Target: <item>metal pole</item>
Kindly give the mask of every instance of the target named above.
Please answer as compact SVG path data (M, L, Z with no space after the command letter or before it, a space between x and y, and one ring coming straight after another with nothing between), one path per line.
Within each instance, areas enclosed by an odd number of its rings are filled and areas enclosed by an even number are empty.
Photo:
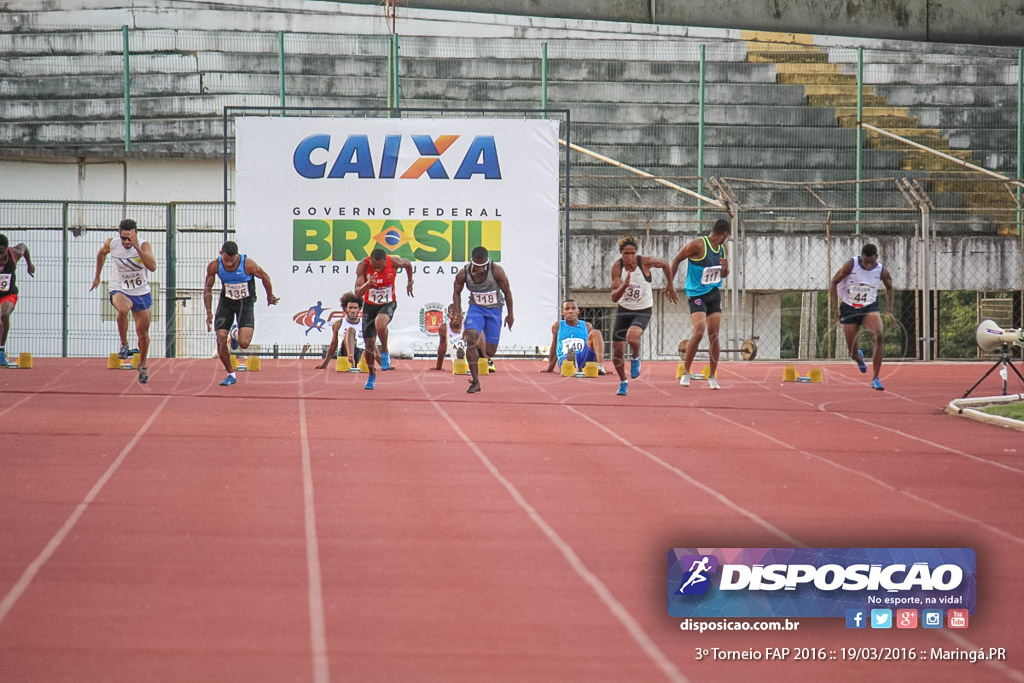
M932 361L931 296L929 259L930 253L930 216L929 209L926 203L922 202L921 207L921 233L922 237L920 258L921 262L922 318L922 330L923 334L922 347L922 361Z
M280 104L282 108L286 107L285 57L285 31L278 31L279 65L279 82ZM280 114L282 117L286 115L283 109Z
M229 162L228 153L228 110L226 106L223 111L223 215L223 237L224 241L228 241L229 209L229 175L228 166Z
M176 225L176 204L172 202L167 205L165 245L166 249L166 285L165 306L167 312L165 326L165 358L176 358Z
M392 42L393 44L393 33L388 38L386 56L386 68L387 74L386 79L387 83L386 104L388 111L388 115L390 118L393 107L393 93L394 89L392 81L393 75L393 69L392 65L393 55Z
M855 171L857 183L855 189L856 223L855 231L856 235L861 235L861 223L862 189L861 185L863 169L863 136L862 127L858 124L856 135L856 167ZM863 91L864 87L863 72L863 47L857 47L857 124L863 123Z
M393 53L392 63L393 71L393 79L394 92L393 101L395 109L400 109L399 65L399 36L394 32L392 45Z
M571 131L570 118L570 113L567 109L565 113L565 141L566 141L564 162L565 166L564 207L564 217L565 225L563 243L564 254L563 259L564 266L562 300L570 296L570 251L569 247L570 229L570 171L571 167L570 158L570 135Z
M698 96L698 136L697 159L697 193L703 195L704 151L705 92L706 66L706 45L699 45L699 73ZM703 211L703 204L699 203L697 208L698 232L702 231Z
M547 43L542 43L541 48L541 108L546 110L548 105L548 72L547 49ZM546 111L542 114L544 119L548 118Z
M63 202L62 207L62 305L61 309L62 325L62 357L68 357L69 347L69 202Z
M1017 98L1017 175L1018 179L1024 178L1024 49L1018 49ZM1022 227L1023 215L1018 207L1017 218L1018 235L1024 234ZM1019 184L1016 189L1017 206L1021 207L1022 190Z
M739 326L739 289L735 272L730 279L731 297L730 348L737 349L740 343ZM734 258L736 249L741 249L743 257L742 286L746 289L745 277L746 273L746 242L745 231L741 217L740 210L736 209L734 215L734 226L740 224L739 246L734 248ZM740 355L733 353L734 358L739 359ZM737 259L732 258L733 264L737 263Z
M130 69L129 46L129 28L126 24L122 26L123 50L123 88L124 110L124 150L128 152L131 148L131 113L130 90Z

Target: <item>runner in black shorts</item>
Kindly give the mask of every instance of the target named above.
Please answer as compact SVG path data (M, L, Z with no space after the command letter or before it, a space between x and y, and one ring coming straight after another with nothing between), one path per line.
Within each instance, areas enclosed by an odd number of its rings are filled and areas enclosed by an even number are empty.
M631 235L619 239L620 258L613 265L611 271L611 299L619 304L613 328L612 347L613 364L620 379L617 395L626 395L628 390L628 380L626 376L624 359L626 343L630 346L632 355L630 377L636 379L641 373L640 340L651 319L653 308L652 269L660 268L664 271L667 282L664 293L671 303L677 303L678 299L674 287L670 265L664 259L639 256L637 248L637 239Z
M268 305L275 305L280 300L273 293L270 277L256 262L239 252L236 242L228 241L222 246L219 257L208 264L204 293L204 301L207 313L207 328L216 330L218 354L229 375L220 384L225 387L235 384L237 379L231 363L229 347L229 332L237 319L238 332L237 345L242 348L248 348L253 336L255 319L254 308L256 297L254 278L259 278L263 283L266 292ZM212 289L218 278L223 282L215 317L212 311Z

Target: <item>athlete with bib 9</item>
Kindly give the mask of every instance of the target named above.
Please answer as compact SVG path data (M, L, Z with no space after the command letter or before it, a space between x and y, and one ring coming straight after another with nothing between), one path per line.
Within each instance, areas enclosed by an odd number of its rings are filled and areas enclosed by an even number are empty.
M256 301L255 278L259 278L264 285L268 305L275 305L280 300L273 293L270 277L254 260L239 252L235 241L226 241L221 249L219 257L208 264L204 290L204 301L207 313L207 328L216 330L218 355L229 375L219 384L226 387L235 384L237 380L231 362L229 346L229 333L236 320L238 329L237 340L239 348L249 348L254 332L254 305ZM218 277L223 283L215 316L212 311L212 289Z
M837 320L842 325L851 358L856 362L861 373L868 372L862 352L858 347L857 336L861 325L871 333L874 346L872 388L880 391L885 389L878 379L884 353L883 324L877 300L877 293L880 281L886 286L887 315L894 323L893 306L894 290L890 274L878 260L878 250L874 244L865 244L859 257L853 257L843 265L831 280L829 293L831 305L837 312ZM837 309L837 298L842 300Z
M395 285L397 270L406 269L408 277L406 290L409 297L413 297L413 268L409 259L388 255L381 247L372 251L369 257L358 263L354 294L363 297L363 335L365 343L364 357L366 358L369 375L364 386L368 391L374 389L376 376L374 365L377 351L376 341L379 336L381 347L380 358L382 371L392 370L388 349L388 327L397 308Z
M147 273L156 271L156 261L150 243L139 241L136 221L125 218L119 225L119 239L108 238L98 252L95 275L90 291L99 286L102 271L107 255L111 256L114 267L114 275L110 284L110 301L117 312L117 323L121 344L118 354L123 361L131 356L127 342L128 314L130 310L134 319L138 341L139 362L138 366L139 382L145 384L149 380L147 366L149 339L148 331L151 321L152 296Z

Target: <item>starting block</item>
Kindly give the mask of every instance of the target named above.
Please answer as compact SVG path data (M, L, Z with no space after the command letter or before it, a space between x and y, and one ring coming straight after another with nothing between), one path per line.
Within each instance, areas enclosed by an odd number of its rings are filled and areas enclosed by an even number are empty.
M261 368L260 356L255 356L241 357L232 355L231 360L232 369L239 372L258 372Z
M572 377L578 373L574 358L567 357L562 363L560 369L560 373L562 377Z
M365 355L365 353L360 359L357 366L357 371L361 373L368 373L369 371Z
M710 374L710 366L705 366L697 370L691 372L691 380L706 380ZM677 365L676 379L681 379L685 371L685 367L683 363Z
M109 354L107 369L120 369L124 370L137 369L139 362L139 356L136 351L129 359L121 359L117 352Z
M812 383L823 383L823 375L821 367L814 366L809 369L809 375L799 375L795 365L786 365L784 371L783 382Z
M465 375L469 374L469 368L468 361L463 358L458 358L453 361L452 374L455 375Z
M586 378L596 378L599 376L599 372L598 363L594 361L589 361L585 363L583 371L583 376Z
M350 372L352 368L351 364L346 356L339 355L336 359L336 372Z
M478 375L486 375L490 372L489 368L488 359L481 356L478 361Z
M16 360L15 358L8 359L7 369L32 369L33 365L32 356L30 352L20 352Z

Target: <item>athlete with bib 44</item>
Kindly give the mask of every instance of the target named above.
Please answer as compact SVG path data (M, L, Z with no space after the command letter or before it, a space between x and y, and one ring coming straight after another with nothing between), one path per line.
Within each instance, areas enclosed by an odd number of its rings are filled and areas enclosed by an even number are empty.
M388 255L382 248L373 249L369 257L358 263L354 294L363 297L363 335L365 342L365 356L369 375L363 388L370 390L374 389L376 376L375 361L377 350L376 338L380 338L381 348L380 357L381 371L392 370L388 349L388 327L397 308L395 285L397 270L406 269L408 277L406 290L409 297L413 297L413 268L409 259Z
M829 294L832 307L837 311L838 322L842 325L851 358L856 362L861 373L866 373L867 369L862 352L858 347L857 336L861 325L872 334L874 347L872 388L880 391L885 389L878 379L884 353L883 334L883 324L877 300L877 293L880 282L886 286L887 315L894 323L893 312L894 290L890 274L878 260L878 250L874 244L865 244L859 257L853 257L843 265L831 280ZM837 297L841 302L836 310Z
M229 374L220 386L231 386L238 380L232 367L229 347L229 333L237 318L238 334L237 344L242 348L248 348L253 337L255 320L254 309L256 294L254 278L259 278L264 284L268 305L275 305L280 300L273 293L270 277L254 260L239 252L235 241L226 241L221 249L219 257L208 265L204 290L204 301L207 313L207 328L216 330L218 356ZM215 317L212 311L212 290L217 278L223 282Z

